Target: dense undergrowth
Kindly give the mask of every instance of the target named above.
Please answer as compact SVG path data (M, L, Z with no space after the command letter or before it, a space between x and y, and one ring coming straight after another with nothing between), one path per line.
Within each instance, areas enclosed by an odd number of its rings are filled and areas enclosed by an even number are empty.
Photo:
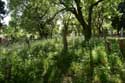
M89 79L90 65L89 56L91 52L93 56L93 66L94 68L93 83L124 83L125 81L125 70L124 61L122 58L117 46L117 42L111 42L112 44L112 51L109 55L106 51L105 43L103 39L92 39L89 46L86 44L89 44L84 42L79 38L75 38L77 39L69 39L68 42L68 51L64 51L61 39L52 39L42 40L32 41L28 44L24 42L19 44L19 42L15 43L12 44L7 47L8 46L1 46L0 51L0 83L72 83L86 83Z

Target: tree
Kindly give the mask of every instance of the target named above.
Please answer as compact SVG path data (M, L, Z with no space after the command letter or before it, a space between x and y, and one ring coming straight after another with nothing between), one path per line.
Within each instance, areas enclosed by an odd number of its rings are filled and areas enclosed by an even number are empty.
M100 0L95 2L94 3L90 2L89 3L88 5L90 6L86 8L88 8L88 18L86 23L85 16L84 17L83 13L86 13L82 11L82 5L81 7L82 1L81 0L77 0L73 1L72 0L68 1L66 0L62 0L61 3L62 5L63 3L64 7L66 7L68 11L69 11L73 14L74 14L76 18L82 26L83 30L83 33L85 37L85 41L86 39L88 41L91 37L92 33L91 29L92 19L93 10L94 6L96 6L101 2L104 0Z
M32 33L39 33L39 36L42 38L47 38L50 34L51 36L52 31L52 27L51 24L52 26L54 22L53 21L56 16L62 11L64 11L64 9L59 10L55 5L55 4L48 0L47 1L41 0L43 1L39 0L35 1L33 0L25 2L25 0L23 2L23 0L19 2L18 0L16 3L16 0L11 0L9 1L14 3L9 3L10 5L10 10L12 11L16 11L12 13L17 15L18 18L19 16L20 21L18 21L19 26L27 31L27 32ZM16 5L13 4L15 3Z
M3 19L6 12L5 9L5 3L1 0L0 1L0 21ZM0 23L0 28L2 25L2 23Z
M1 0L0 1L0 17L3 18L3 14L4 16L6 12L5 9L5 3Z

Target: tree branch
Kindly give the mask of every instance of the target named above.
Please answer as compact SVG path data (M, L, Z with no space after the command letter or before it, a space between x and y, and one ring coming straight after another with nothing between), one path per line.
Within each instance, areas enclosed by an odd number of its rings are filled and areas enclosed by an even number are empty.
M93 10L94 6L98 5L100 2L104 1L105 0L99 0L93 4L89 7L89 11L88 20L88 26L91 30L91 26L92 22L91 24Z
M84 31L87 27L87 23L86 23L83 15L81 9L80 4L80 0L75 0L75 1L77 8L78 9L74 8L75 9L74 12L75 16L83 27Z
M55 13L51 18L47 19L43 26L44 26L48 23L49 23L60 13L66 10L69 11L73 8L64 8L60 10Z
M105 0L99 0L93 4L92 5L92 6L96 6L97 5L101 2Z

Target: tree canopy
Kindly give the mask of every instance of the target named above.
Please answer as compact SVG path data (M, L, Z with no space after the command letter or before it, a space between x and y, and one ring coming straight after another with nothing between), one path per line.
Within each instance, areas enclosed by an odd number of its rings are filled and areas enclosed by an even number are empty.
M0 0L0 18L2 23L2 19L6 17L6 15L10 15L11 20L10 20L8 25L5 25L0 28L0 83L125 83L125 37L125 30L124 32L125 26L125 0L6 0L7 4L6 6L4 1Z

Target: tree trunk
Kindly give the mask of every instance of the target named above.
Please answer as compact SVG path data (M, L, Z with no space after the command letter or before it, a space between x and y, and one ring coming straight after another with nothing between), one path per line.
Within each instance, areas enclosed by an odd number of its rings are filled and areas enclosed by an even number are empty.
M76 8L74 8L71 10L70 11L74 14L76 18L82 26L83 30L83 33L85 37L85 40L88 41L90 40L92 34L91 27L92 22L91 24L92 18L93 11L92 11L94 7L95 6L96 6L101 2L104 0L99 0L96 2L90 5L88 12L89 13L88 16L88 22L85 21L81 8L82 8L80 5L80 0L75 0L76 6Z
M10 83L11 81L11 71L12 65L10 64L6 64L5 67L5 78L4 76L5 83Z
M92 52L92 48L90 43L89 41L89 45L90 55L90 69L89 78L89 82L87 83L92 83L93 81L94 69L93 59Z
M64 22L64 26L63 33L63 48L65 52L67 52L68 48L67 35L67 31L68 27L67 23Z
M124 39L120 39L122 40L119 40L119 47L123 58L125 58L125 40Z

